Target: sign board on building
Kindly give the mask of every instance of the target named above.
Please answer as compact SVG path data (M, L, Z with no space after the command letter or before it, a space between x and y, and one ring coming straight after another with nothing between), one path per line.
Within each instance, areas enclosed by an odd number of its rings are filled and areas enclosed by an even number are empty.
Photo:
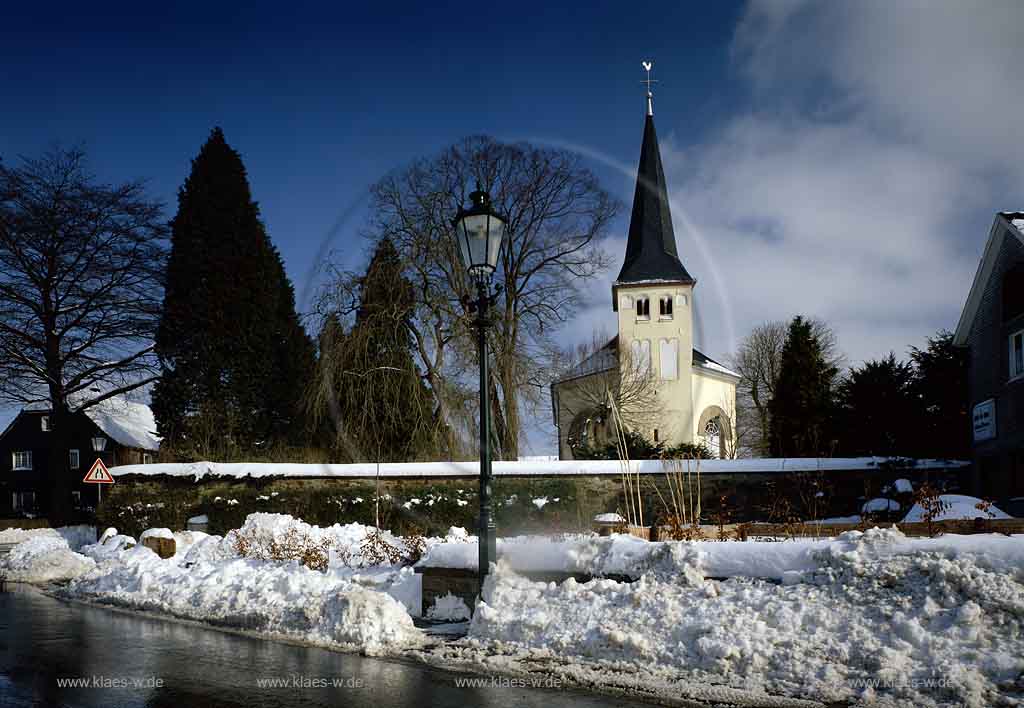
M989 399L974 406L973 411L973 440L977 442L996 438L997 434L996 421L996 408L994 399Z

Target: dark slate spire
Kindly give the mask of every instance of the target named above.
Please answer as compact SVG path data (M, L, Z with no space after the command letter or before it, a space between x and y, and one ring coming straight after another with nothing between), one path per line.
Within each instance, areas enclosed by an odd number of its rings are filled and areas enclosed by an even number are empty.
M650 93L648 96L648 110L646 118L624 264L615 283L624 284L655 280L692 284L696 282L685 269L678 256L670 212L666 186L653 118Z

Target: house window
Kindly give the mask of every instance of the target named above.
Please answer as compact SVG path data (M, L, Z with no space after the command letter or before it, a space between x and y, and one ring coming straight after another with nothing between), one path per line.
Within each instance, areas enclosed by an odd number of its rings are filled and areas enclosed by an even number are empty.
M671 319L673 316L673 301L671 296L665 296L660 298L659 303L659 314L661 318Z
M36 505L35 498L35 493L30 491L24 491L22 492L13 492L12 497L12 510L18 512L26 512L33 511Z
M76 470L80 468L80 455L78 449L71 449L69 452L69 464L71 470Z
M1010 379L1012 379L1024 376L1024 329L1011 335L1009 339L1009 373Z
M32 451L16 451L12 453L12 468L14 471L25 470L33 470L32 459Z
M41 416L40 420L41 428L42 432L47 432L51 431L50 420L50 416Z
M79 508L81 505L81 492L78 490L74 490L71 494L74 507Z
M637 319L649 319L650 315L649 298L646 297L636 299L636 315Z
M142 458L142 463L145 464L152 464L153 460L152 455L148 453L143 453Z
M654 442L659 442L659 430L655 428L653 432L654 436Z

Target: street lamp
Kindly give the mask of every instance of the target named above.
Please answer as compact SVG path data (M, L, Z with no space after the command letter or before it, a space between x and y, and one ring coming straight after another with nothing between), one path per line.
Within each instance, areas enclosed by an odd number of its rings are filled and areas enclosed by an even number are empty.
M107 437L100 435L91 438L91 442L93 450L102 461L102 453L105 451L107 443ZM101 500L101 494L102 484L97 484L97 502L96 509L98 511Z
M476 299L465 298L464 303L468 311L476 315L474 323L477 330L479 358L480 388L480 508L478 535L478 570L481 593L491 561L496 560L496 542L491 493L490 412L489 408L488 363L486 340L486 330L489 325L488 311L495 298L490 292L489 284L495 270L507 227L506 220L492 209L489 194L478 187L469 195L473 205L467 209L460 208L453 225L462 261L476 285Z

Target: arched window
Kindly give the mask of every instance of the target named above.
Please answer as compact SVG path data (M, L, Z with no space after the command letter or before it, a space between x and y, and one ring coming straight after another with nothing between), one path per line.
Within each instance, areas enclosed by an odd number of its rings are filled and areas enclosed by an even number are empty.
M636 315L638 319L649 319L650 315L649 301L649 297L641 297L636 300Z
M706 423L703 431L704 443L713 458L721 458L721 427L717 418L713 418Z
M662 296L659 301L659 315L663 318L672 318L673 314L673 301L671 296Z

